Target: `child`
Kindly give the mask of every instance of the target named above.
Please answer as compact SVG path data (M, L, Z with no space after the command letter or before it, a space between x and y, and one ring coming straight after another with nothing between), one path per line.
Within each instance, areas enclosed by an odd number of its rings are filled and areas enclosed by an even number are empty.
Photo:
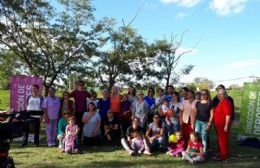
M175 131L179 131L179 126L178 122L179 123L177 118L175 117L175 113L173 109L169 109L166 114L165 120L165 124L167 129L168 137L171 134L177 132Z
M115 119L114 114L115 113L109 112L108 111L107 116L108 117L104 124L105 134L106 137L109 143L115 144L119 141L120 137L120 133L119 124L117 120Z
M180 157L182 152L184 151L184 143L185 143L183 139L182 138L182 132L179 131L175 133L175 137L176 135L177 142L173 143L175 142L172 142L169 140L168 152L166 153L174 157Z
M163 118L163 120L170 109L169 102L167 98L166 97L163 101L163 103L161 107L159 112L160 118Z
M191 163L195 163L204 161L205 160L204 155L202 142L201 144L198 139L199 139L199 134L196 132L192 132L190 135L190 140L188 144L187 150L182 152L182 158L183 160L187 160Z
M69 121L69 123L66 127L66 133L64 141L65 143L65 152L68 153L78 153L78 151L76 143L77 139L78 127L75 123L75 117L70 117L68 121Z
M144 151L145 147L143 138L140 133L139 131L135 131L132 133L133 139L131 141L131 148L133 149L134 153L137 153L142 154Z
M131 112L131 103L128 99L128 94L124 94L123 97L123 101L121 102L121 106L122 122L122 130L125 135L127 129L131 124L132 121L131 120L132 113Z

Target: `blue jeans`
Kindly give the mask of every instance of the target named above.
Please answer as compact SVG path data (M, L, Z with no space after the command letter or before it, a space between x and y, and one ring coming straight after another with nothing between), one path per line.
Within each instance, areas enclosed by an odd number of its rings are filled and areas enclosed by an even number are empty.
M206 128L208 123L206 122L201 121L197 120L196 119L195 127L195 131L199 133L202 139L203 149L204 153L206 153L207 147L207 143L208 133L206 132Z

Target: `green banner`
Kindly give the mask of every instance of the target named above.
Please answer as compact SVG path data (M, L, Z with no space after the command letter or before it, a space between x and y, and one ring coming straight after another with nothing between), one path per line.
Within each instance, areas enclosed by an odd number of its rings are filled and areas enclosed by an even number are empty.
M240 117L239 130L239 134L243 136L246 136L254 138L260 138L260 83L245 83L244 86L243 90L243 94L241 110Z

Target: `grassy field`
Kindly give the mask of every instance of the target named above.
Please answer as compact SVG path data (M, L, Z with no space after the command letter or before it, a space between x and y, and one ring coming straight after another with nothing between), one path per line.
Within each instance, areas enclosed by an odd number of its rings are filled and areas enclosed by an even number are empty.
M81 154L73 155L68 155L60 153L57 148L53 148L47 147L42 141L41 147L34 147L33 145L25 148L21 148L17 147L17 144L13 144L11 149L10 155L14 157L15 163L17 167L26 168L26 167L35 168L57 167L58 168L66 167L101 167L99 168L108 167L150 167L148 168L157 167L173 167L186 168L193 167L208 168L212 167L221 168L221 167L226 168L259 168L260 162L260 150L254 148L237 146L236 143L237 128L234 127L232 130L232 134L230 146L231 150L231 155L230 162L226 163L222 163L212 160L211 158L207 160L207 162L201 164L193 165L181 160L180 158L173 158L163 153L156 152L151 156L139 156L131 157L120 147L97 146L93 147L81 147ZM216 140L212 129L211 138L211 143L212 151L215 151L216 147Z
M95 147L80 147L81 154L75 155L69 155L61 154L57 148L53 148L47 147L46 143L42 140L40 147L34 147L32 144L25 148L19 148L17 143L13 143L11 148L10 154L14 159L16 167L26 168L28 167L32 168L61 167L59 168L68 167L150 167L148 168L157 167L174 167L187 168L191 167L208 168L212 167L221 168L242 168L246 167L251 168L258 168L260 164L260 150L254 148L237 146L236 139L238 130L237 125L234 125L232 129L231 140L230 142L231 156L229 163L221 163L208 159L206 163L194 165L190 165L189 163L183 161L179 158L173 158L163 153L156 152L151 156L141 156L131 157L120 147L97 146ZM9 107L9 91L4 91L0 90L0 99L1 101L0 108L5 109ZM238 91L236 92L228 93L234 98L236 106L239 108L241 104L242 93ZM212 129L210 138L212 151L211 154L215 151L216 147L215 131Z

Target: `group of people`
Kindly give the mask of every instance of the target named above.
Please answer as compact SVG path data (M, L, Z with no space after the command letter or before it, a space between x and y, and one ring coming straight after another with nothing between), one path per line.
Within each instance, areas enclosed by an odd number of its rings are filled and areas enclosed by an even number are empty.
M143 91L137 92L135 88L131 86L125 94L121 95L118 87L114 86L110 92L106 89L102 91L102 98L97 99L97 95L94 91L88 92L83 81L78 81L76 89L71 92L64 91L61 98L55 96L55 88L50 88L47 97L43 98L39 93L39 85L33 85L32 90L32 95L27 98L27 111L44 111L43 118L46 128L46 136L48 146L56 146L57 139L62 152L71 153L79 153L79 144L92 145L97 145L105 142L110 145L117 145L122 144L123 148L127 150L130 155L142 154L151 155L153 151L166 149L168 154L174 157L180 157L193 163L205 161L209 145L209 130L214 125L217 134L218 152L216 156L220 161L227 161L229 152L229 140L230 128L234 114L234 103L232 98L228 96L224 86L220 84L217 88L217 94L212 101L209 90L204 89L196 93L186 87L181 88L181 92L179 94L172 85L168 86L166 90L158 88L156 93L154 88L149 88L146 97ZM39 139L41 116L33 115L28 123L28 130L25 135L24 141L21 146L26 146L28 141L29 125L34 123L34 141L35 145L39 146Z

